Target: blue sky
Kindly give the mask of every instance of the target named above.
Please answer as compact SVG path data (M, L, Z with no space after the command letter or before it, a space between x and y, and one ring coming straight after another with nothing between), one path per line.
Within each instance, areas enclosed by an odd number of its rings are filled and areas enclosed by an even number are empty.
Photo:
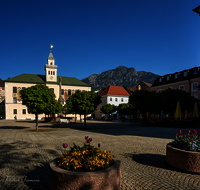
M60 1L44 0L6 0L0 2L0 74L2 80L19 75L23 73L34 74L45 74L44 69L49 53L50 43L54 46L52 51L55 58L55 62L58 67L58 75L83 79L94 73L98 74L107 70L114 69L119 66L133 67L138 71L146 71L161 75L172 73L200 65L200 16L191 10L200 5L200 0L64 0Z

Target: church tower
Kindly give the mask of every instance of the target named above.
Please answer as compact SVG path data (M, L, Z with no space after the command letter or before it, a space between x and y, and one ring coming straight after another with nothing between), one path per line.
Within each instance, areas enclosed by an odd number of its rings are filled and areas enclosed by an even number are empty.
M46 78L46 82L57 82L57 65L55 65L55 58L53 56L52 51L53 45L51 45L50 48L50 53L48 58L47 59L47 64L45 66L45 72Z

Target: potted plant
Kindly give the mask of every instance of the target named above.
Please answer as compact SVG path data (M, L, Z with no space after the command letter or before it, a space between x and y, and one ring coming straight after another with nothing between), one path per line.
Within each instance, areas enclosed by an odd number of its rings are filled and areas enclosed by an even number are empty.
M86 141L83 147L80 147L75 144L71 149L57 158L53 160L50 164L50 190L59 190L63 189L68 190L72 189L77 190L79 189L84 190L88 190L92 189L99 190L111 190L113 189L120 190L121 184L121 161L112 155L110 151L100 151L100 144L98 144L98 148L94 148L96 147L89 145L92 139L85 136ZM68 145L64 143L63 147L67 149Z
M195 173L200 173L200 137L198 137L197 132L198 131L194 130L194 134L191 134L191 132L189 129L187 135L182 133L180 129L179 131L179 136L176 132L175 140L170 143L167 144L166 149L166 159L167 163L179 169Z

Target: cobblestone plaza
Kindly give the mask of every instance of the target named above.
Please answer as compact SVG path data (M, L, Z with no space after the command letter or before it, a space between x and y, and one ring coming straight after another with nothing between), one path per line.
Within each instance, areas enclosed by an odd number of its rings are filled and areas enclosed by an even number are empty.
M185 135L188 129L160 127L145 127L132 124L128 122L94 121L87 121L87 129L84 129L84 124L78 123L61 124L39 123L39 130L44 130L40 132L33 132L36 124L29 121L12 121L0 120L0 190L49 190L49 163L55 158L61 155L72 147L74 142L82 147L85 140L85 135L92 139L91 145L97 147L99 142L101 145L100 150L109 150L113 155L121 160L121 170L122 174L121 179L122 183L121 190L164 189L196 190L200 189L200 175L179 170L170 166L166 162L166 144L170 142L174 139L176 133L181 129ZM68 149L62 148L63 143L68 143ZM198 135L199 132L197 128Z

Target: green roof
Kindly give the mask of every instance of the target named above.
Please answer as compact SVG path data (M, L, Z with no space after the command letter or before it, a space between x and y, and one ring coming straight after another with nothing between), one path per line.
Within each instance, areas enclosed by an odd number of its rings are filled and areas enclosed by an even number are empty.
M3 81L6 82L11 82L28 83L45 84L45 83L50 84L59 84L59 78L61 77L57 76L57 82L46 82L46 76L44 75L28 74L22 74L17 76L16 76L12 78L11 78ZM63 77L62 75L62 85L79 86L86 86L91 87L91 85L89 85L73 77Z

